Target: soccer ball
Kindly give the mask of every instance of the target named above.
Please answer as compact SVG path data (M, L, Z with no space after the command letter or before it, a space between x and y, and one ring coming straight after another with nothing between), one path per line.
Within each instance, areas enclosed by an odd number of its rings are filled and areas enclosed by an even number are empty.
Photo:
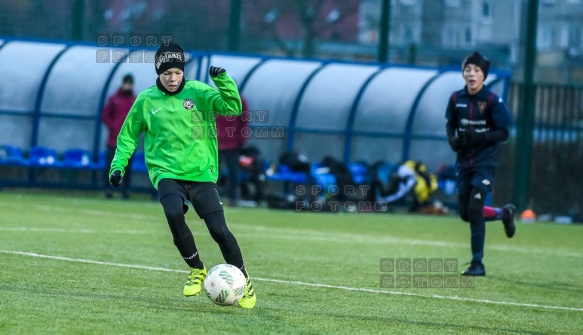
M209 270L204 281L204 290L209 299L216 304L223 306L228 306L236 304L244 295L246 288L246 278L240 269L230 264L219 264Z

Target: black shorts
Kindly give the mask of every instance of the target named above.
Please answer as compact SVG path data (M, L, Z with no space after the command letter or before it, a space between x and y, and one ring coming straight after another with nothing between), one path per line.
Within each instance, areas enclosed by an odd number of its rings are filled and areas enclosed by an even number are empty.
M211 182L200 182L186 181L171 179L163 179L159 181L158 188L159 199L162 200L167 194L176 194L182 197L183 201L188 199L193 206L196 212L201 219L211 213L223 210L223 204L220 198L216 184Z
M484 166L485 167L462 168L457 170L457 186L459 195L468 194L471 192L472 186L484 192L488 193L492 192L493 188L496 170L496 167Z

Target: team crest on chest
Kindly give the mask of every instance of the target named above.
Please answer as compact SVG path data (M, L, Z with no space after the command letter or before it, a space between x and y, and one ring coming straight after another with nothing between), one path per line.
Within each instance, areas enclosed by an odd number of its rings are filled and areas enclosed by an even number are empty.
M487 104L487 102L485 101L479 101L478 104L479 110L481 114L483 114L486 108Z
M183 102L183 107L188 110L190 110L194 107L194 103L192 99L185 99Z

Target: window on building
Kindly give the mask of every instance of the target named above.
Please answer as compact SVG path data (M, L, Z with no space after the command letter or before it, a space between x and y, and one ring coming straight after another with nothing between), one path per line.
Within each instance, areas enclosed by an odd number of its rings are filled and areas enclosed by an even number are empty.
M454 32L452 27L450 26L446 26L446 27L444 30L443 42L443 46L446 48L453 47Z
M472 39L472 31L470 27L466 27L465 32L465 36L464 43L467 47L468 46L473 44Z
M467 36L468 38L466 28L459 26L448 26L444 29L443 38L443 47L448 48L457 48L467 46L467 41L466 43Z
M583 29L573 22L569 27L568 48L576 50L583 51Z
M488 1L483 1L482 4L482 17L485 18L490 18L491 14L490 2Z
M417 4L417 0L401 0L401 3L406 6L413 6Z
M480 5L481 5L480 10L480 19L481 17L480 23L485 24L491 24L492 22L492 7L491 0L483 0Z
M555 46L556 46L562 49L568 49L570 44L570 32L567 26L562 26L564 27L559 28L558 35L558 41L556 41Z
M552 49L554 45L554 41L556 40L556 30L553 26L543 25L540 29L537 38L537 46L539 50L544 51L548 51Z
M406 24L402 26L402 43L406 45L411 44L414 40L413 30L411 26Z

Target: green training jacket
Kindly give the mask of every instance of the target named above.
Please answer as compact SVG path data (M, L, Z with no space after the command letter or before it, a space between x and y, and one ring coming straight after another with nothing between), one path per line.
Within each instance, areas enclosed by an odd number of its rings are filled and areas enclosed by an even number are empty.
M144 133L144 146L145 158L150 180L156 189L160 180L164 178L202 182L216 182L218 177L218 145L216 133L215 113L223 115L240 115L242 111L241 99L235 82L224 72L212 79L218 89L198 81L187 80L182 91L174 95L169 95L161 91L154 85L142 91L138 96L125 120L117 140L117 146L110 170L109 175L119 169L123 175L129 159L139 143L141 134Z

